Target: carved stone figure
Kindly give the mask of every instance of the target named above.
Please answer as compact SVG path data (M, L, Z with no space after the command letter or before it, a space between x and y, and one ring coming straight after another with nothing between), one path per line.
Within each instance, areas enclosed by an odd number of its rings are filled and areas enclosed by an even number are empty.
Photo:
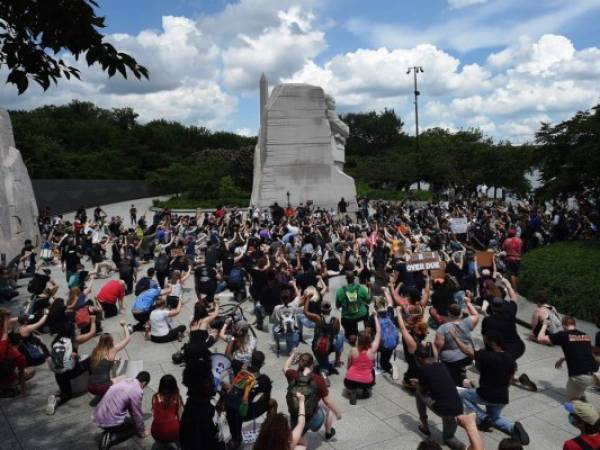
M321 87L304 84L282 84L275 87L269 97L266 79L263 74L260 81L261 115L261 126L257 145L255 149L253 188L251 204L260 207L266 207L276 202L284 206L287 202L286 193L290 193L290 203L294 206L312 201L316 207L335 208L342 197L350 204L348 210L353 211L357 210L356 199L356 191L354 180L343 172L343 166L345 162L345 145L349 132L348 126L340 120L335 111L335 101L331 96L327 96Z
M5 254L8 261L16 256L22 247L25 240L30 239L35 243L38 232L37 222L38 210L30 178L26 167L19 151L15 146L11 122L7 111L0 108L0 254Z

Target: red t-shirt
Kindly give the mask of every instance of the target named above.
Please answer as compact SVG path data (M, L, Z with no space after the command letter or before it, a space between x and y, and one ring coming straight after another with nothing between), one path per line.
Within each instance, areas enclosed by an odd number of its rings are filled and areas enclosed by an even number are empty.
M103 303L112 304L116 304L117 300L123 298L125 294L125 288L121 282L117 280L110 280L105 283L96 296L97 300Z
M16 348L9 344L8 340L0 340L0 361L9 360L7 361L12 361L14 369L26 366L26 359ZM8 376L0 379L0 385L12 385L17 378L15 371L14 371Z
M600 433L597 433L593 435L583 435L579 437L584 441L593 449L600 449ZM572 439L565 442L563 446L563 450L582 450L582 447L577 443L575 439Z
M329 393L325 381L321 375L314 373L312 373L313 379L317 387L318 391L317 393L320 400L328 396ZM297 380L300 376L300 371L293 369L288 369L285 373L286 378L289 384L292 381Z
M506 253L506 260L518 261L521 259L522 245L522 240L517 237L513 237L505 240L503 246L503 248Z

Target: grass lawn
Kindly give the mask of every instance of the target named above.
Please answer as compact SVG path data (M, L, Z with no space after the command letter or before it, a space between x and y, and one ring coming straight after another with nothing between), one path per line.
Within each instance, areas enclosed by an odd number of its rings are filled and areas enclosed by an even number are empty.
M523 258L519 283L519 290L527 297L532 299L536 291L543 288L547 290L553 303L562 314L572 315L580 319L592 321L594 317L600 315L600 241L574 241L553 244L545 246L525 254Z

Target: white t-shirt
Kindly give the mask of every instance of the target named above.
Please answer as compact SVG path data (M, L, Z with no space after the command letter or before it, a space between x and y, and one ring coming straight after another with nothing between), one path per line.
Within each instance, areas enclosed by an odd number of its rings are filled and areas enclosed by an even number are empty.
M177 298L181 297L182 291L182 286L178 281L176 284L172 285L172 290L170 294L170 296L179 297Z
M168 321L169 311L164 309L157 309L152 311L150 315L151 331L151 335L159 337L165 336L169 333L170 329Z

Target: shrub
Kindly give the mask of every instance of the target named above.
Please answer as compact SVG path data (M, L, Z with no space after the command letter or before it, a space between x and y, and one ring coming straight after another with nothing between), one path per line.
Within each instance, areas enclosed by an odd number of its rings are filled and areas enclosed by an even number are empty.
M571 315L577 318L590 321L600 314L600 241L577 241L551 244L532 251L524 255L522 263L519 285L521 293L529 298L533 298L537 290L544 288L548 291L551 301L561 313Z

